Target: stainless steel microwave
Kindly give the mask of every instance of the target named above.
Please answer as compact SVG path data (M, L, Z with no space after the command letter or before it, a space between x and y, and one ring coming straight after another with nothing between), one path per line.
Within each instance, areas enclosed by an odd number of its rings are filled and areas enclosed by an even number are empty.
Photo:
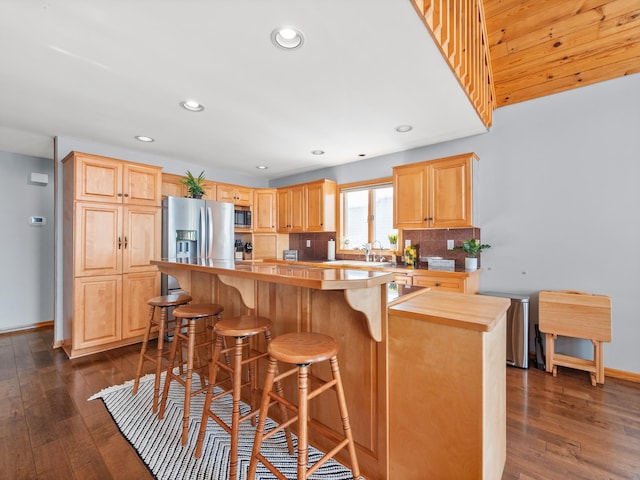
M251 228L252 221L251 214L251 210L234 210L234 224L236 228Z

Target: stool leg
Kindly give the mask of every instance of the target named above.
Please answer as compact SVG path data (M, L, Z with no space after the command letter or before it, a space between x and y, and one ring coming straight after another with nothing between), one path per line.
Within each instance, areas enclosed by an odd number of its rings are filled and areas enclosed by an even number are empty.
M308 375L309 365L298 365L298 446L297 469L297 479L302 480L307 480L308 451L308 384L309 380Z
M240 407L242 380L243 337L235 337L235 342L233 362L232 407L231 436L229 478L233 480L237 478L239 432L240 414Z
M188 429L189 421L193 371L194 365L195 344L196 324L195 319L189 319L187 336L188 340L187 355L187 366L185 388L182 430L182 445L186 445L188 440Z
M354 479L360 476L358 460L356 454L352 431L350 425L347 408L345 396L338 365L337 357L333 356L330 361L333 377L336 381L335 387L338 399L338 404L344 432L348 442L348 448L351 461L351 466L352 474Z
M256 431L249 468L247 476L249 480L254 479L256 473L262 441L265 433L265 426L270 400L269 393L272 389L277 370L277 360L273 358L269 358L269 363L265 380Z
M209 383L207 388L199 432L196 445L196 449L194 454L196 458L200 458L202 451L212 400L214 393L214 388L217 381L217 373L218 369L217 362L223 347L223 336L217 336L213 354L209 364Z
M167 308L160 307L160 315L158 335L156 354L156 367L154 385L154 393L152 407L152 412L156 413L158 409L160 384L160 378L162 370L162 362L164 347L164 340L167 318Z
M138 390L139 384L139 380L141 375L148 342L153 321L155 306L151 304L150 308L149 319L146 331L145 332L140 354L137 369L136 375L132 392L134 396L136 395Z
M181 321L176 320L174 331L174 336L169 358L169 363L166 372L165 382L164 384L162 397L159 410L158 416L161 420L164 415L170 384L173 373L173 367L180 339L179 338L181 326Z

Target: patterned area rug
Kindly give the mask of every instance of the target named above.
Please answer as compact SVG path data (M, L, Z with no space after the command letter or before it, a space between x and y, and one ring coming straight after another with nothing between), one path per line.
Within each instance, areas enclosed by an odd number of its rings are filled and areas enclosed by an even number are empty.
M153 391L154 375L147 375L141 379L137 395L132 395L133 380L124 384L107 388L92 396L89 400L101 399L123 435L128 440L157 479L200 479L223 480L228 479L228 455L230 444L230 437L217 423L209 419L203 452L200 459L195 459L194 454L204 402L204 393L192 398L189 428L189 440L186 446L181 446L181 431L183 408L184 388L176 382L171 383L164 419L160 421L151 410ZM263 443L262 453L279 468L288 479L296 479L296 456L289 456L283 431ZM239 480L246 480L253 443L255 428L249 421L241 423L239 443ZM345 480L352 479L351 471L336 461L331 459L310 478L317 479ZM213 404L212 409L229 424L231 416L231 401L228 395ZM260 463L255 479L264 480L276 478ZM321 457L322 453L310 446L309 458L311 464ZM199 378L194 374L193 386L200 386ZM274 427L274 423L268 419L267 430ZM242 413L248 412L248 405L242 404ZM294 435L294 447L297 442Z

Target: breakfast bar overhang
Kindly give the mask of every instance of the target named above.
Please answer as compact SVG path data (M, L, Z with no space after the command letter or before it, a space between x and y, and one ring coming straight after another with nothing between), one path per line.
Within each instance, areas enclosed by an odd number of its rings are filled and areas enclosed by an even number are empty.
M429 430L430 402L436 390L439 401L447 398L447 381L435 386L428 373L412 364L396 364L390 369L390 360L407 359L398 353L405 349L405 337L427 338L455 349L456 338L462 334L466 342L461 348L478 350L478 356L463 356L481 364L471 371L480 376L465 393L470 397L456 400L459 408L480 404L482 408L473 408L464 418L476 415L471 425L462 425L453 418L455 431L443 438L454 442L457 435L465 436L465 452L455 452L456 445L450 445L453 462L447 462L448 468L464 468L450 478L495 478L504 466L506 437L505 420L505 316L509 303L508 299L461 294L441 294L425 290L404 302L393 301L394 306L387 309L387 283L393 282L394 274L380 271L340 269L266 262L233 263L204 259L154 261L161 272L175 277L181 288L192 296L194 302L216 302L224 307L223 317L251 313L267 317L273 321L273 337L291 332L310 331L331 335L340 345L339 358L350 420L362 474L369 480L404 478L423 478L425 463L441 463L444 458L425 458L429 453L447 451L447 445L432 446L438 433ZM325 435L342 431L335 404L319 400L309 408L312 421ZM398 335L390 337L389 312L409 304L397 314L399 326L408 317L412 318L409 331L404 325L394 330ZM322 450L328 451L335 446L311 429L309 440ZM417 413L427 416L427 421L419 421L420 434L408 434L404 430ZM448 354L443 348L430 353L425 345L424 356L430 357L427 366L433 366L441 360L433 355ZM313 374L326 380L331 376L328 366L320 365ZM285 388L285 396L295 399L295 390ZM390 423L390 418L406 417L407 421ZM487 421L498 421L496 427L489 428ZM416 342L410 340L411 350L415 355ZM265 371L261 368L257 375L261 381ZM412 458L419 462L413 466L406 460ZM405 402L411 399L417 404L412 407ZM442 310L433 310L439 304L445 305ZM460 477L465 471L473 475ZM422 311L428 307L431 311L426 314ZM457 370L447 369L454 376Z

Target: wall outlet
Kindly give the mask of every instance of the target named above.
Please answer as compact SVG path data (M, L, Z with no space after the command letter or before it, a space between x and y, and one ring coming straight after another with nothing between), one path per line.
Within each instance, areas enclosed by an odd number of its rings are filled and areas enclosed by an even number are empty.
M454 246L454 240L450 239L448 240L447 241L447 249L449 250L453 250Z
M306 247L309 248L311 247L311 240L306 240Z

